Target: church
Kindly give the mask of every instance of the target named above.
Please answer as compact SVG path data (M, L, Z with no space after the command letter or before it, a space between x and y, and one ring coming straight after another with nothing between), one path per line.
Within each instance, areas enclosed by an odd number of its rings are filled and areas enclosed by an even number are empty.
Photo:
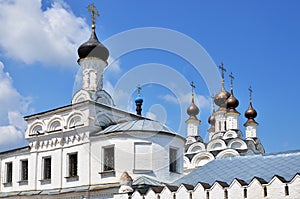
M108 65L109 49L98 40L96 33L95 18L97 12L92 4L90 8L92 15L91 37L78 48L78 63L82 70L82 87L73 97L69 105L23 117L28 124L25 134L28 146L0 153L0 198L21 198L104 199L206 199L280 199L287 198L300 199L300 151L291 151L273 154L266 154L263 145L260 141L258 127L259 123L255 120L257 113L253 104L251 87L249 88L250 96L248 109L243 112L247 120L242 128L238 126L241 115L237 110L239 103L238 99L234 96L233 85L234 76L230 74L231 81L229 93L225 88L225 66L221 64L220 69L222 77L220 84L220 90L213 98L211 116L207 119L210 125L209 131L209 138L206 143L199 134L199 128L202 119L198 117L200 111L194 100L194 83L191 83L192 94L190 106L186 107L188 116L186 120L186 138L162 123L142 116L143 99L140 94L140 88L135 100L136 108L136 113L130 113L115 106L114 100L107 91L103 90L103 71Z

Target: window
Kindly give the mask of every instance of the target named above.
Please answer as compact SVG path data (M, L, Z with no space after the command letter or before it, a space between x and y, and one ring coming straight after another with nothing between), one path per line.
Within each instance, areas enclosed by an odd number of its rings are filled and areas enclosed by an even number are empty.
M77 153L73 153L68 155L69 159L69 177L77 177L78 175L77 171L78 167L78 157Z
M224 193L224 199L228 199L228 192L225 188Z
M43 158L43 180L50 180L51 178L51 157L47 157Z
M267 187L265 185L264 190L264 197L267 197Z
M6 162L6 179L5 183L12 183L12 162L8 162L7 164Z
M244 188L244 198L247 198L247 190L248 189Z
M209 192L207 190L206 195L206 199L209 199Z
M21 179L19 180L23 181L27 181L28 179L28 161L27 159L25 160L21 160Z
M103 171L114 171L114 147L112 146L113 147L109 147L103 148Z
M152 170L152 156L151 147L151 143L135 143L134 148L134 169L137 171L148 171Z
M169 171L172 172L178 172L178 159L177 161L178 154L178 150L174 148L170 148L169 153Z
M288 196L289 194L289 188L287 184L285 186L285 196Z

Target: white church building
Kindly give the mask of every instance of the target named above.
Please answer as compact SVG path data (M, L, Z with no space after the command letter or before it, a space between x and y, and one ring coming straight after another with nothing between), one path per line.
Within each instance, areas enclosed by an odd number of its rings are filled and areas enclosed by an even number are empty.
M78 48L78 63L82 70L82 88L73 96L71 104L66 106L31 115L25 117L28 127L25 133L25 137L28 142L28 146L0 153L0 198L39 198L92 199L96 198L105 199L111 198L120 199L206 199L280 199L287 198L300 199L300 151L293 151L274 154L266 154L263 146L259 139L258 124L255 120L257 113L252 104L252 97L250 97L249 108L244 112L248 122L244 123L246 133L238 126L240 114L236 109L240 102L234 97L232 83L230 92L226 91L224 83L225 67L221 64L222 78L220 85L221 91L215 95L213 104L217 106L217 110L213 107L212 115L209 119L210 125L208 142L203 141L199 133L199 126L201 122L197 117L199 109L194 102L194 90L191 99L191 104L187 109L187 136L183 137L165 125L141 115L143 99L139 96L135 99L136 107L136 114L121 110L114 105L114 101L108 92L103 89L103 72L108 63L109 51L97 38L94 23L90 39Z

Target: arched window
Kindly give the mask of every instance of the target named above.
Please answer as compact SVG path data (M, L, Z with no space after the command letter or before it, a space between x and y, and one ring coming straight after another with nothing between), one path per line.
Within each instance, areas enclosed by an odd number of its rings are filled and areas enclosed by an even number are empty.
M30 133L30 135L36 135L43 134L43 126L40 124L36 124L32 129Z

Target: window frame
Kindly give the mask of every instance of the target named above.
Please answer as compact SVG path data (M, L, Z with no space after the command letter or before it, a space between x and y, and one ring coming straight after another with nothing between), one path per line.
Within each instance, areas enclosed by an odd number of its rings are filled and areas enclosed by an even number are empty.
M179 173L179 148L174 147L170 147L169 150L169 172L175 173ZM175 160L174 160L173 156L174 158L174 153L173 155L170 153L175 152Z
M106 146L102 147L102 172L111 172L115 171L115 149L114 145L108 145L110 146ZM107 167L106 162L107 152L108 150L112 150L112 165L108 165ZM111 161L111 160L109 160L107 161ZM111 169L108 168L113 168Z
M13 176L13 162L11 161L9 162L5 162L5 182L3 184L6 186L12 186Z
M28 181L29 173L28 175L29 170L28 159L24 159L20 160L20 181L18 182L26 182ZM24 166L25 161L26 163Z
M42 158L42 180L47 181L51 181L52 171L52 160L51 156L46 156ZM50 161L50 163L47 163L47 161ZM50 167L50 169L46 169L49 167Z
M78 152L74 152L72 153L68 153L67 156L67 177L65 178L71 179L78 180L79 176L78 175ZM75 158L74 159L74 160L73 161L73 158L74 157L77 157ZM75 160L76 160L77 161L73 162L74 161ZM74 165L75 169L73 167Z

